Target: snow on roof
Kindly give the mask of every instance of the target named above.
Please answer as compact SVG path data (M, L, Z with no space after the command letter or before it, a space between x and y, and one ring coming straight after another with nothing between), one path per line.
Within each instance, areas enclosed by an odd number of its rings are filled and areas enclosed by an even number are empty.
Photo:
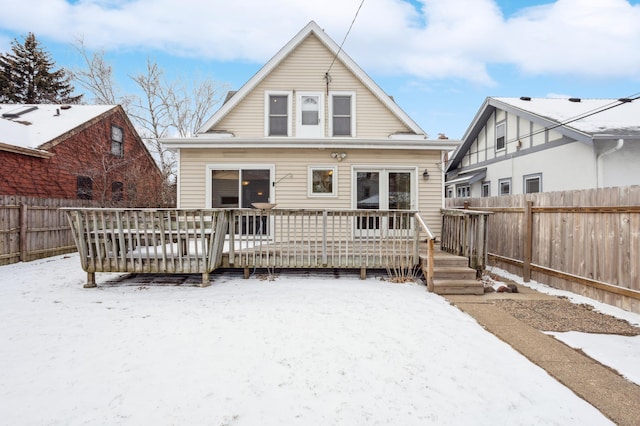
M492 99L559 123L567 123L567 126L591 135L600 134L623 135L640 135L640 99L628 102L617 99L537 98L501 98L497 97Z
M70 105L48 104L27 105L23 104L0 104L0 143L31 149L36 149L43 144L114 108L114 105Z

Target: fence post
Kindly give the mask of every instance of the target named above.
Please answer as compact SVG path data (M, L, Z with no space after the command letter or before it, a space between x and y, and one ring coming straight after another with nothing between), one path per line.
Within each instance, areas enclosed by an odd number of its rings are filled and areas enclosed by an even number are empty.
M28 259L27 235L28 233L28 206L24 203L20 203L20 225L19 223L20 231L20 261L25 263Z
M532 212L533 201L529 200L526 200L524 217L525 225L524 257L523 264L523 276L524 282L529 282L531 278L531 268L530 268L532 257L532 226L533 228L532 219L533 219Z

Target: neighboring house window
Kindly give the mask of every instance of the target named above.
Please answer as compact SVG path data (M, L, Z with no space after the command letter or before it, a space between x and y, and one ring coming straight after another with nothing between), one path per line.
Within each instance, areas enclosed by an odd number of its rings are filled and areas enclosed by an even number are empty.
M506 124L505 122L501 122L496 124L496 150L499 151L505 149L506 143Z
M467 185L456 186L456 191L458 199L459 198L465 198L470 197L470 187L471 186Z
M453 188L450 186L448 186L446 192L446 198L453 198Z
M503 179L499 180L499 195L510 195L511 193L511 178L506 178L508 179Z
M124 142L123 129L117 126L113 125L111 127L111 154L120 157L124 157Z
M309 188L308 192L309 196L336 196L337 194L336 188L337 184L337 168L330 166L311 166L308 170L308 176Z
M350 93L334 92L331 96L330 108L331 124L331 135L335 137L342 137L346 136L351 137L355 137L355 93Z
M490 197L490 182L484 182L482 183L481 196L484 197Z
M111 186L112 200L114 202L119 202L123 200L123 190L124 186L122 182L114 181Z
M531 175L527 175L523 177L523 186L524 184L523 191L525 193L537 193L542 191L542 174L533 174Z
M266 119L266 127L265 131L267 136L289 136L291 133L291 111L290 94L287 92L266 92L266 104L265 108L267 116Z
M82 176L77 176L77 198L85 200L93 200L92 191L92 180L90 177Z

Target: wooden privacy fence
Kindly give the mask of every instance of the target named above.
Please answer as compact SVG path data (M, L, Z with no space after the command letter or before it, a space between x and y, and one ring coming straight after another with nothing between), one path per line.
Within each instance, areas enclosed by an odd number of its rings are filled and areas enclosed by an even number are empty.
M202 285L208 285L210 272L219 267L243 268L247 276L250 268L360 268L363 277L367 269L412 270L421 263L418 251L420 234L424 232L429 240L434 237L415 211L277 209L269 210L247 209L71 209L66 209L80 257L82 267L88 274L86 287L95 287L95 272L182 273L202 273Z
M24 261L28 261L71 252L76 250L70 227L64 212L59 211L59 207L70 206L90 206L95 203L89 201L57 199L45 199L29 197L0 195L0 265L4 265Z
M533 279L539 282L587 296L635 312L640 312L640 186L610 188L468 199L447 199L448 208L467 202L470 208L492 212L489 221L490 230L488 247L490 260L498 266L523 276L525 280Z

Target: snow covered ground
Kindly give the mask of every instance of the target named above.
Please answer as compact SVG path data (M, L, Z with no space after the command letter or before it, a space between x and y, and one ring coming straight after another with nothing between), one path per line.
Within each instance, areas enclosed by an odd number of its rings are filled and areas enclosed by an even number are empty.
M82 289L86 277L75 254L0 267L0 418L3 424L22 425L132 424L291 425L557 424L611 424L602 414L440 297L415 284L392 284L375 277L362 281L355 275L335 279L332 274L282 274L273 281L225 275L216 278L211 287L124 284L100 286L96 289ZM97 273L99 284L115 276Z

